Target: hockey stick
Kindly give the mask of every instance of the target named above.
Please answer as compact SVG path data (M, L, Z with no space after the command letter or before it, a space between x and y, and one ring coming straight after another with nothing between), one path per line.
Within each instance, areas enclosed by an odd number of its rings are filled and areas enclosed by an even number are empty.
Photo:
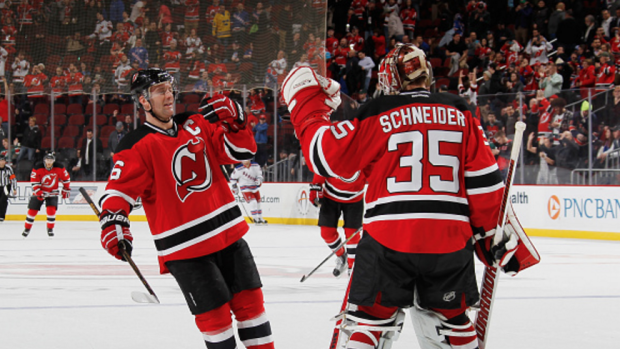
M488 341L488 331L493 304L494 299L499 279L498 267L491 266L485 268L481 285L480 308L476 315L475 324L475 328L478 338L478 344L480 349L485 349ZM523 138L523 133L526 127L524 122L518 121L515 126L515 132L510 159L507 177L501 203L496 231L494 238L494 245L497 245L504 237L504 228L508 213L507 208L510 191L514 178L514 174Z
M337 349L339 345L341 332L340 327L343 321L344 317L339 317L336 322L330 343L329 349ZM339 315L344 313L347 307L348 301L348 297L350 289L352 277L349 280L347 288L344 296Z
M305 275L301 278L300 282L304 282L307 279L315 272L324 264L339 250L346 245L349 241L363 230L363 228L360 228L350 236L344 241L340 244L318 265L311 271L306 275Z
M123 257L130 265L147 290L148 290L149 294L143 293L144 292L133 291L131 295L133 300L138 303L152 303L161 304L158 298L150 286L129 254L126 250L123 241L119 241L119 250ZM95 214L99 217L101 213L99 209L93 201L90 196L83 187L80 187L79 190Z
M244 201L242 197L235 194L233 194L234 198L239 200L240 203L239 204L248 218L249 218L251 223L255 223L254 219L248 213L243 204L243 200ZM221 169L224 175L228 182L230 182L230 178L225 168L221 164Z

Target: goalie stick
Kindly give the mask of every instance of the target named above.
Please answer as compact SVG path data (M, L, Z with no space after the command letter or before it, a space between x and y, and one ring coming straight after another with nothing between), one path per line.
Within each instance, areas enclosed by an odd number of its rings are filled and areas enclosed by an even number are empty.
M306 275L303 275L300 281L300 282L304 282L307 279L315 272L334 255L339 249L343 247L354 237L361 232L363 228L360 228L350 236L344 241L340 244L318 265L311 271Z
M129 264L145 287L148 290L149 294L142 292L134 291L130 294L133 300L138 303L150 303L161 304L158 298L154 292L125 248L124 244L121 240L119 243L119 250L123 257ZM101 213L99 209L93 201L90 196L83 187L80 187L79 190L95 214L99 217Z
M480 308L476 315L475 324L474 326L478 337L478 345L480 349L485 349L488 341L488 331L494 299L499 279L499 268L494 266L485 268L481 285ZM524 122L518 121L515 126L515 132L505 186L501 202L496 231L494 238L494 245L498 244L504 237L504 225L505 227L508 212L507 208L510 191L514 178L514 173L519 155L523 138L523 133L526 127Z

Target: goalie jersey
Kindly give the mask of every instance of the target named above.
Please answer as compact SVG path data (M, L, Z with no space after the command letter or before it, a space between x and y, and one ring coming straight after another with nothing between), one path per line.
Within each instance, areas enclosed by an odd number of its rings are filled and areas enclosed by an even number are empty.
M258 192L263 180L262 171L259 164L252 162L249 168L247 168L241 164L236 166L230 177L230 180L233 185L237 183L241 192Z
M140 196L157 250L161 273L167 272L165 261L195 258L219 251L240 239L249 229L220 169L220 165L236 163L253 157L256 150L256 144L250 129L245 129L235 133L224 133L222 128L205 120L201 114L184 113L175 116L173 128L166 131L148 122L122 139L114 156L115 164L100 203L102 208L115 212L122 209L128 212Z
M479 123L472 115L463 99L450 94L432 94L422 88L390 96L383 96L362 106L354 119L332 123L317 117L308 122L298 132L304 153L312 170L323 176L350 179L361 169L369 184L366 194L366 209L363 229L382 245L397 251L411 253L450 253L464 248L473 235L471 225L488 231L496 227L504 183Z

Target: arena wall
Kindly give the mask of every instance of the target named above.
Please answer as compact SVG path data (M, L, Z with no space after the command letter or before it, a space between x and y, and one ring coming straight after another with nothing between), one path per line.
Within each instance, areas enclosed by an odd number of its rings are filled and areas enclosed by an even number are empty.
M522 224L530 236L612 240L620 241L620 187L600 186L537 186L515 185L510 198ZM308 200L309 192L307 183L265 183L261 188L263 216L272 224L290 224L317 225L318 211ZM68 200L61 200L56 219L60 221L96 221L96 218L77 188L83 186L97 202L103 191L106 183L73 182L71 196ZM26 181L18 185L18 197L11 200L7 214L7 220L24 220L28 201L31 194L31 186ZM132 212L129 218L133 221L145 221L144 211L140 208ZM36 220L45 220L45 215L39 214ZM246 206L244 213L249 211Z

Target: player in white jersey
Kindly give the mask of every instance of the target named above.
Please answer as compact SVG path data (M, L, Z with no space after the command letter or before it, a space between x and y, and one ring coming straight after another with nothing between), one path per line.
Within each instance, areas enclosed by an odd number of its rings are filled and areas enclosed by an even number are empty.
M267 221L263 219L260 203L261 199L259 189L263 181L262 171L260 167L256 162L245 160L235 168L230 177L234 194L237 195L240 191L250 208L252 218L256 224L267 224Z

